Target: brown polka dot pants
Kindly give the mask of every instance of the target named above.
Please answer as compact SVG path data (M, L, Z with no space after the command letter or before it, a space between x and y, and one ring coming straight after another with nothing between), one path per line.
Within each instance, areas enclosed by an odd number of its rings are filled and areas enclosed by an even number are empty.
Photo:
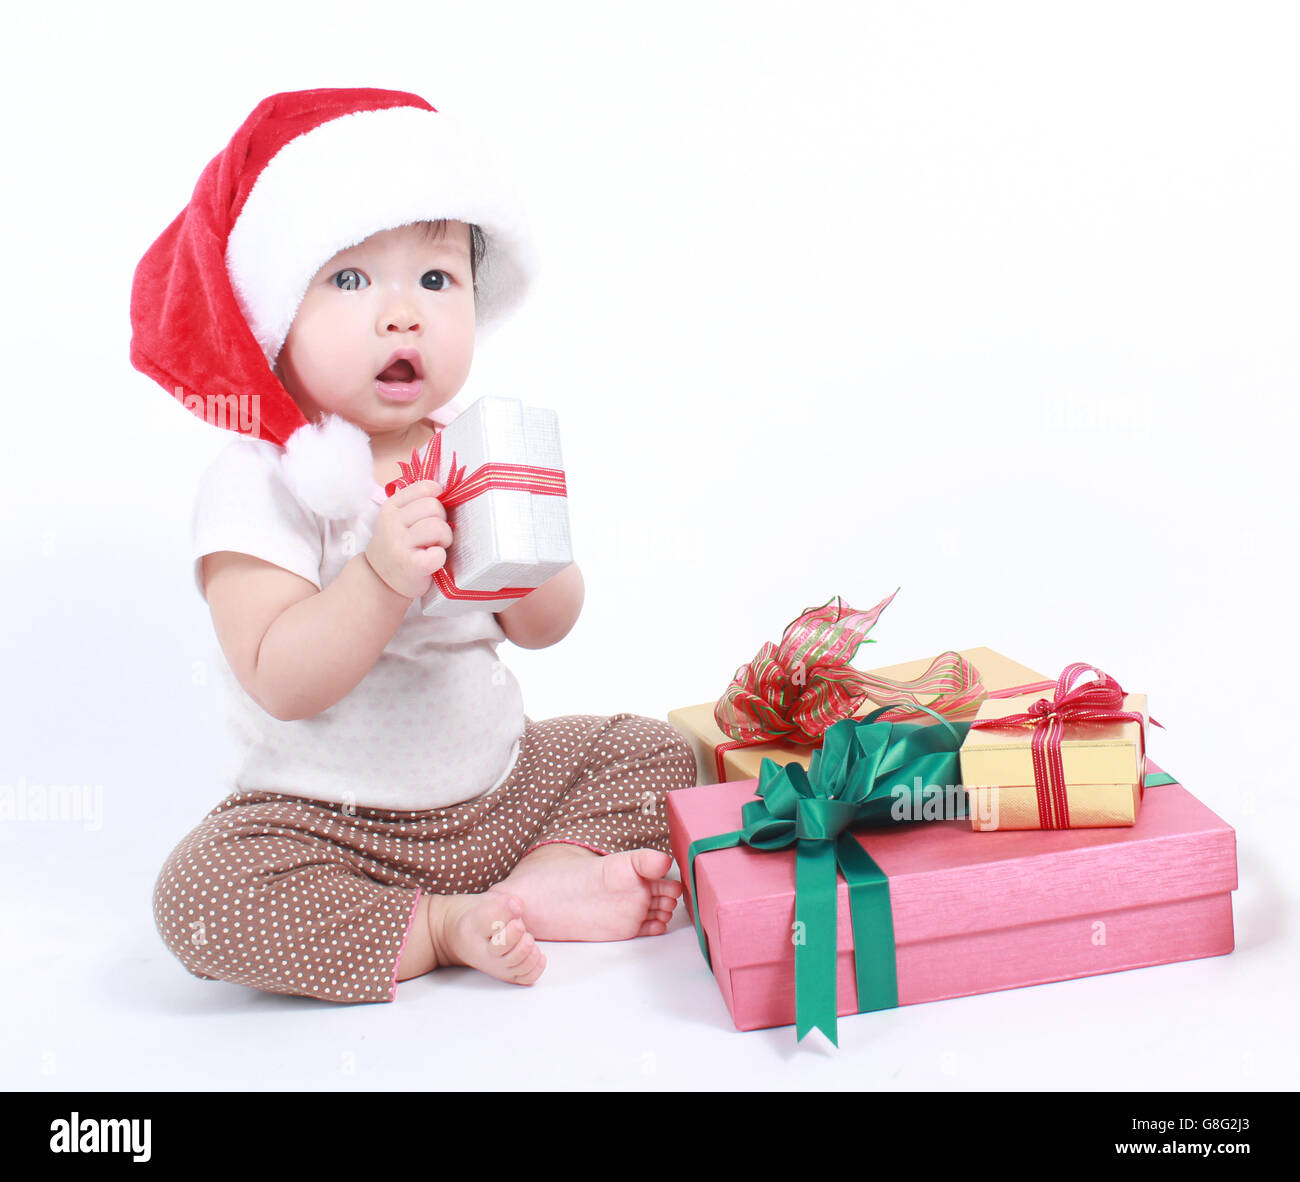
M675 730L665 722L629 714L609 716L569 716L526 724L516 765L506 783L487 795L449 808L410 812L372 809L267 792L232 792L171 853L157 878L153 899L155 922L168 949L197 977L340 1002L386 1002L396 998L396 969L422 891L439 894L480 893L505 878L524 855L547 842L571 842L605 855L644 847L669 851L664 793L696 782L694 755Z

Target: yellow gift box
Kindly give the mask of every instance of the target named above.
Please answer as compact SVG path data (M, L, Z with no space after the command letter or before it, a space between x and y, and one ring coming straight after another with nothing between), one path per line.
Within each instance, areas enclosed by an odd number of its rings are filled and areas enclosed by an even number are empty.
M667 718L691 745L696 755L699 784L710 784L719 781L715 753L717 747L732 741L717 725L714 717L715 703L709 702L670 711ZM780 742L726 751L723 756L724 780L733 782L758 778L762 761L766 757L782 765L793 762L809 766L813 748L793 743ZM986 691L993 692L1048 680L1041 674L989 648L981 647L959 651L979 672ZM898 681L913 681L923 676L931 666L933 658L923 659L871 670L872 674ZM854 714L859 718L878 708L878 704L867 700ZM974 718L974 706L961 713L948 716L959 720ZM921 714L914 721L925 723L931 719Z
M1138 816L1145 770L1144 730L1149 719L1146 694L1128 694L1121 709L1141 714L1143 721L1095 721L1065 722L1060 743L1069 829L1132 826ZM960 750L961 769L973 828L980 831L1043 829L1032 754L1032 727L970 730ZM993 719L1027 712L1038 699L1051 694L1035 693L1012 698L988 699L982 703L974 720Z

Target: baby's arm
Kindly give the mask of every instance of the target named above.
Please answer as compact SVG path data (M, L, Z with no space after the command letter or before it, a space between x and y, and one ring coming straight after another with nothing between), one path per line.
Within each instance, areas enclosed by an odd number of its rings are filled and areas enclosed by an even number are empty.
M433 574L444 564L451 534L432 482L424 481L402 488L382 506L370 545L347 564L336 579L321 590L303 578L266 561L231 551L208 554L203 560L205 590L219 642L240 684L271 716L287 721L312 717L338 702L365 677L397 630L412 600L429 589Z
M525 648L542 648L556 643L569 632L581 611L585 590L581 573L576 564L571 564L539 587L497 615L497 619L506 635L513 643Z

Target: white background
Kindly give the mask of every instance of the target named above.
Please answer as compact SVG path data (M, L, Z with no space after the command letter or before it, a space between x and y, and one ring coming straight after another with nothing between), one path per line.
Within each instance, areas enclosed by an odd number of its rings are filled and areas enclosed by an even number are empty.
M31 6L11 13L4 55L5 360L2 743L0 787L83 785L102 790L94 821L0 821L5 960L2 1086L21 1089L558 1087L1259 1089L1295 1086L1296 867L1294 590L1300 169L1299 15L1289 3L441 4L370 7L316 3ZM665 937L616 945L553 945L545 977L529 991L452 970L403 985L396 1005L345 1007L194 980L170 957L152 927L151 884L169 850L222 796L226 744L211 624L185 562L190 503L200 470L225 441L129 366L128 288L138 257L183 206L202 168L266 94L324 85L408 89L479 127L526 197L545 266L529 306L483 345L462 400L495 391L560 411L577 554L589 588L583 619L554 650L501 650L521 679L529 714L667 710L716 697L736 668L801 610L837 594L861 608L902 587L857 663L866 668L986 644L1046 673L1085 659L1151 696L1154 757L1237 829L1240 875L1232 956L844 1019L839 1053L795 1043L792 1028L736 1034L682 916Z

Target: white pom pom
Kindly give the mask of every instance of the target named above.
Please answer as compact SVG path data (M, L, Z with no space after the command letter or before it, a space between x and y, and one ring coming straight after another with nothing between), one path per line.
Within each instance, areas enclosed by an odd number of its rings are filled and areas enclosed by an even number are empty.
M287 441L282 461L286 482L298 498L311 510L326 519L336 520L355 517L371 502L375 483L369 436L363 430L337 415L326 415L319 426L310 424L297 429Z

